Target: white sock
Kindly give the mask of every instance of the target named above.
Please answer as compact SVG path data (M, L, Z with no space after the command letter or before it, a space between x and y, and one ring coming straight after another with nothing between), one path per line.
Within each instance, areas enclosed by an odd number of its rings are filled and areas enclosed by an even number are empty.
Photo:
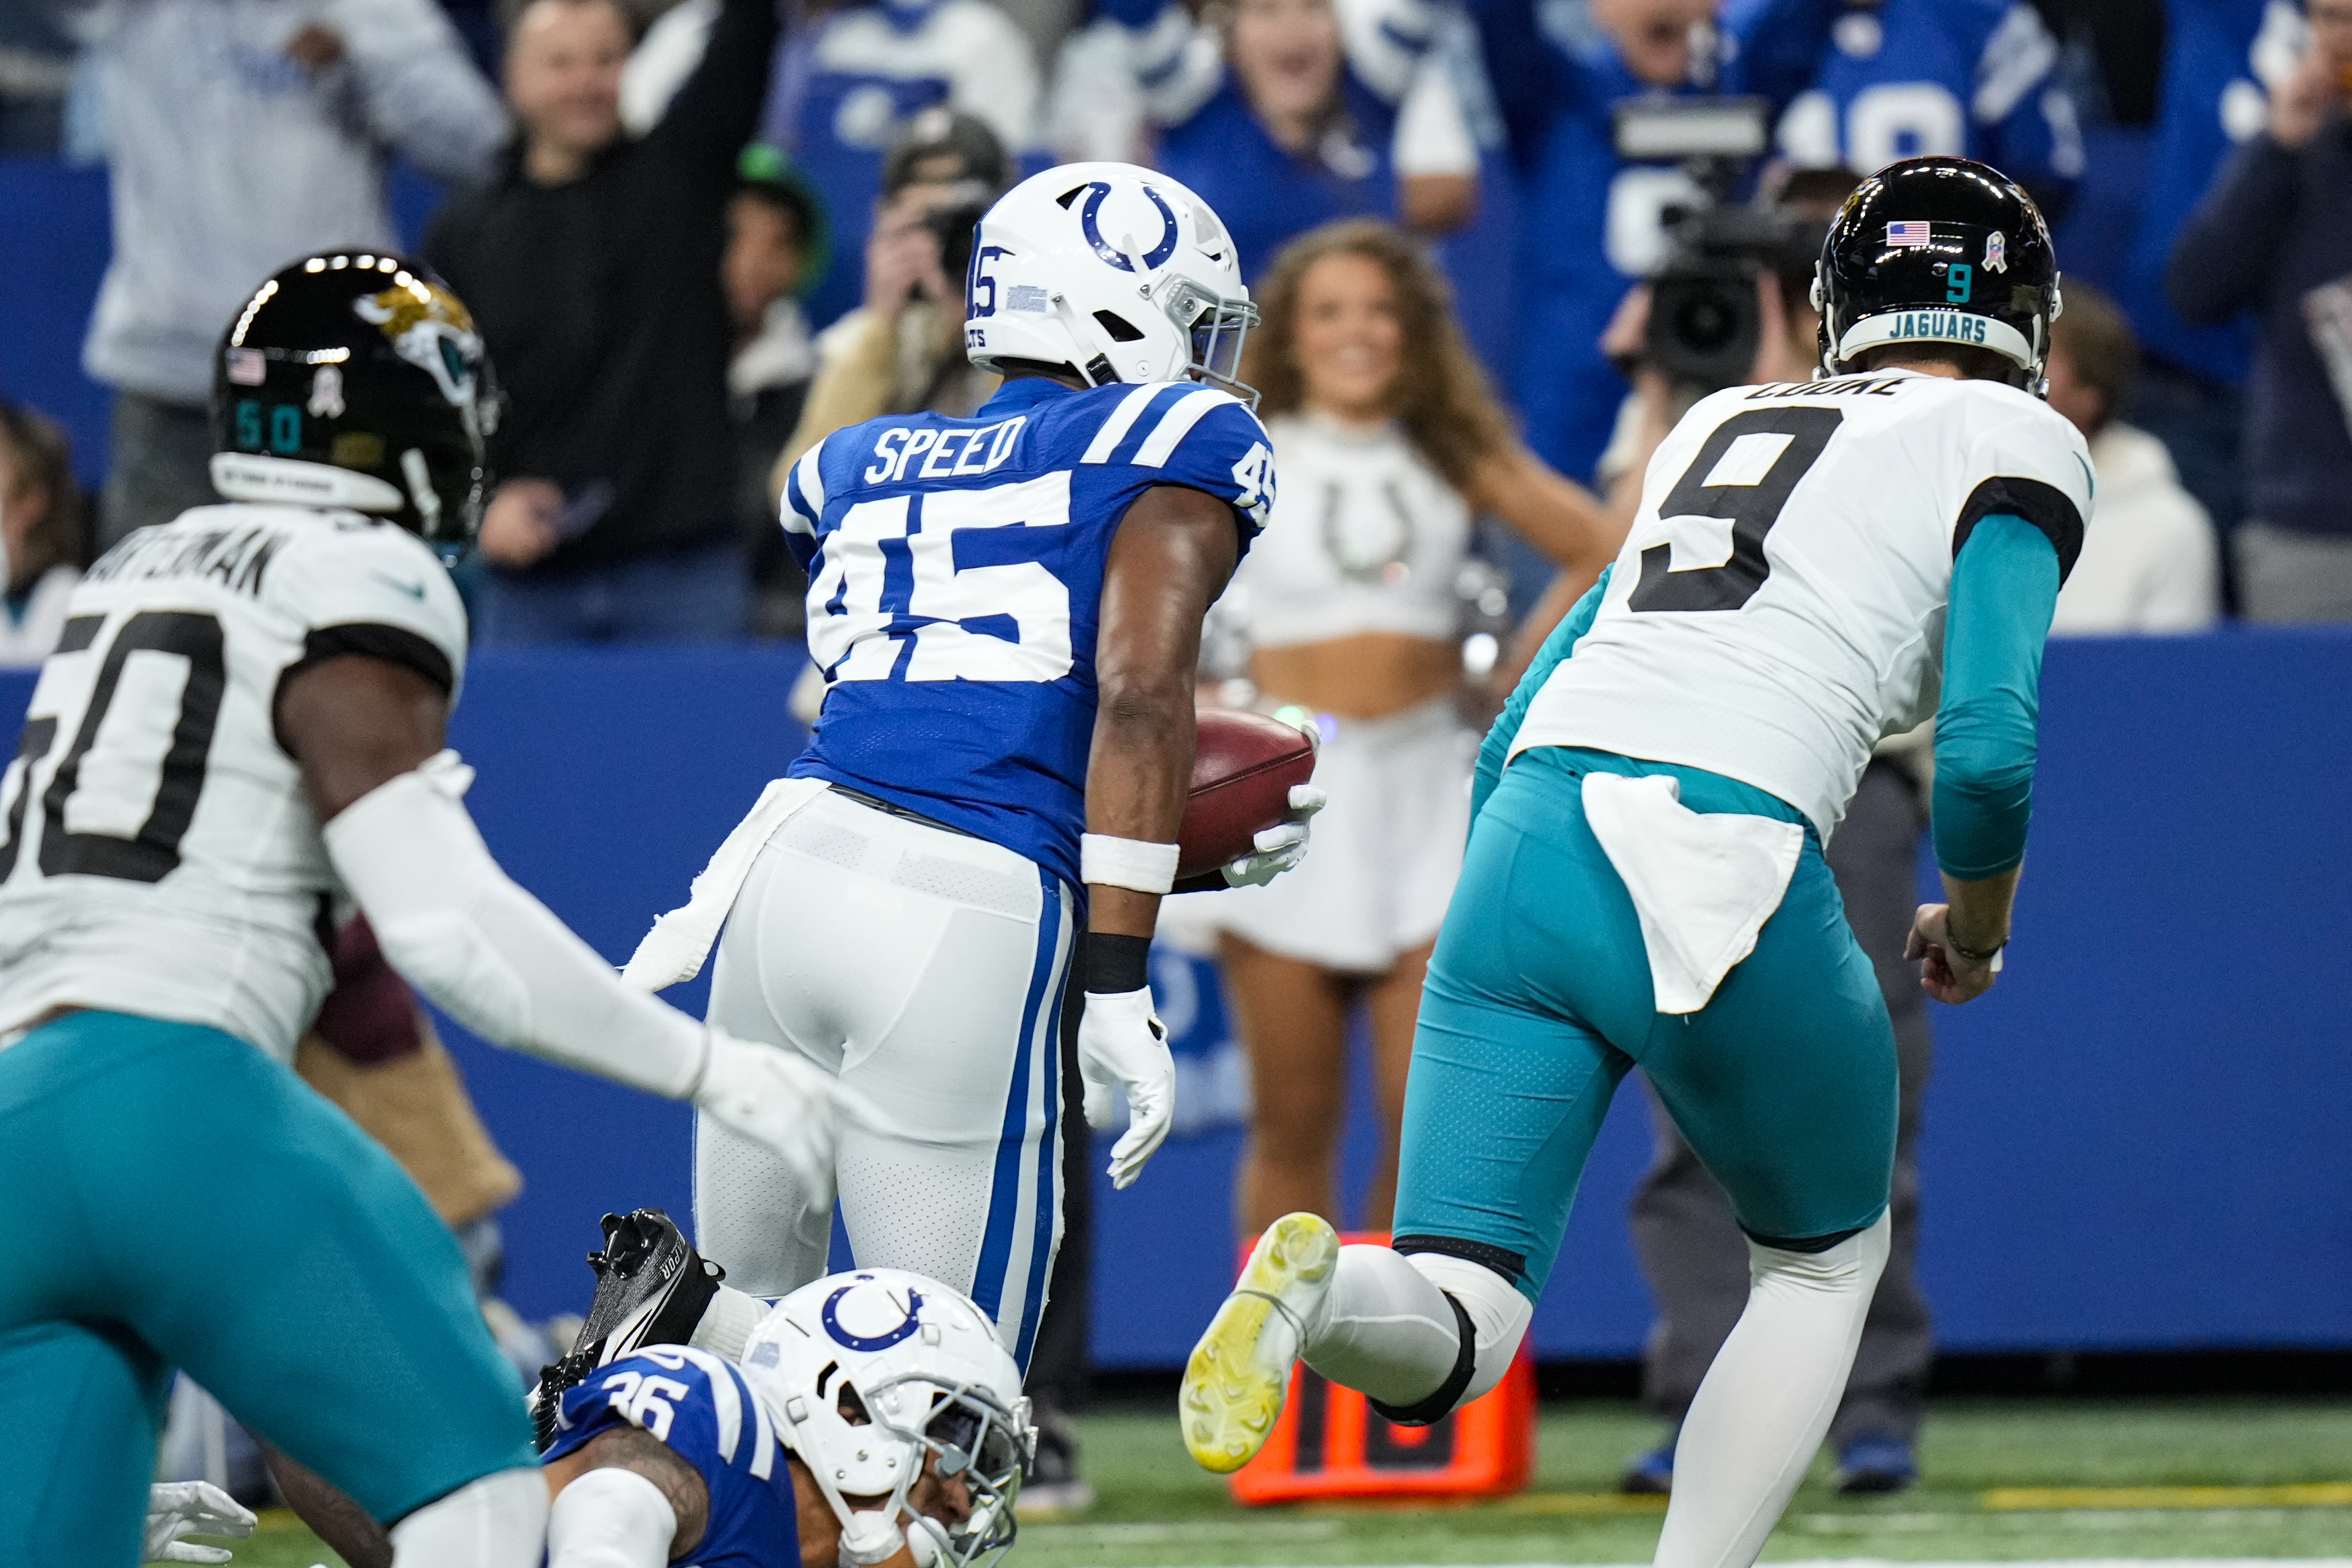
M407 1515L390 1530L394 1568L539 1568L544 1549L550 1506L543 1472L536 1467L523 1467L488 1475Z
M1412 1406L1432 1396L1454 1373L1461 1351L1459 1320L1445 1297L1451 1293L1469 1314L1476 1337L1476 1368L1457 1406L1489 1390L1507 1368L1533 1307L1507 1281L1480 1265L1442 1254L1400 1255L1386 1246L1343 1247L1320 1312L1307 1326L1302 1358L1319 1375L1391 1406Z
M1658 1568L1750 1568L1822 1441L1843 1395L1869 1306L1889 1251L1890 1222L1884 1215L1874 1225L1822 1253L1806 1254L1750 1245L1751 1294L1742 1315L1706 1375L1684 1422L1675 1452L1671 1501L1654 1561Z
M708 1350L730 1362L740 1361L751 1333L771 1309L769 1301L721 1283L689 1337L691 1347Z

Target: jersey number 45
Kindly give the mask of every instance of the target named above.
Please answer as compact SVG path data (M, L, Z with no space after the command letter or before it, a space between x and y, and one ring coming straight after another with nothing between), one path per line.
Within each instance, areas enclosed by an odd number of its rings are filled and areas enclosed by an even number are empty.
M813 657L831 680L1051 682L1073 669L1068 588L1038 560L955 568L957 534L1019 526L1034 528L1066 526L1070 519L1069 474L1058 471L1024 481L982 489L952 489L858 502L823 542L823 564L811 589L808 641ZM891 570L892 542L900 544L912 570Z

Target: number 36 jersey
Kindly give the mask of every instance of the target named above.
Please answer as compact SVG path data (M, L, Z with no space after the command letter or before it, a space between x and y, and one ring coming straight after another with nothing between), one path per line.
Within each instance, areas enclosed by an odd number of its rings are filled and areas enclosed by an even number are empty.
M1020 853L1076 885L1086 770L1096 712L1095 652L1107 556L1126 510L1150 486L1198 488L1232 507L1245 551L1276 495L1270 441L1252 411L1230 393L1187 381L1075 391L1037 378L1011 381L971 419L891 415L835 433L794 465L784 492L785 538L809 572L808 643L828 689L814 741L789 771L864 791Z
M2093 501L2088 449L2073 425L2036 398L2003 384L1894 370L1822 382L1732 388L1700 401L1664 439L1648 468L1641 505L1591 626L1532 700L1513 746L1571 745L1707 769L1756 786L1801 810L1826 841L1843 816L1877 741L1929 718L1940 695L1943 631L1955 558L1981 517L2017 515L2053 539L2063 575L2074 567Z
M131 535L94 566L74 593L58 649L43 664L16 754L0 783L0 1030L18 1029L55 1005L75 1005L215 1026L288 1061L330 985L326 921L338 887L296 767L276 731L276 696L292 674L343 653L373 655L418 670L454 697L463 669L467 622L455 586L428 546L395 526L352 513L276 506L221 505Z

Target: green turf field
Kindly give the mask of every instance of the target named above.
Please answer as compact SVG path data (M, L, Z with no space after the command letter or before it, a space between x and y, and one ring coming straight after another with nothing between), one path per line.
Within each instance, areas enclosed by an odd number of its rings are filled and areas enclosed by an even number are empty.
M1798 1497L1767 1555L1781 1559L1866 1558L1951 1563L1996 1560L2352 1556L2352 1401L2245 1400L2183 1401L1952 1401L1937 1405L1924 1441L1925 1486L1903 1496L1864 1501L1840 1500L1817 1478ZM1024 1568L1155 1568L1159 1566L1647 1563L1655 1541L1657 1511L1612 1492L1619 1464L1658 1430L1628 1404L1587 1402L1546 1406L1537 1480L1527 1495L1502 1503L1441 1509L1312 1507L1243 1511L1181 1453L1171 1416L1139 1406L1105 1409L1084 1423L1084 1460L1101 1501L1083 1521L1025 1527L1011 1561ZM273 1515L236 1560L250 1568L302 1568L331 1560L290 1518ZM2221 1494L2158 1491L2071 1498L2001 1496L2004 1490L2224 1488Z

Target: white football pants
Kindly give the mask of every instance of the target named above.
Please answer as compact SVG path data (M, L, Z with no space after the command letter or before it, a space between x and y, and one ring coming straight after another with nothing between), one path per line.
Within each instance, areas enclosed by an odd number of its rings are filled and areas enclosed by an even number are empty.
M845 1126L837 1153L836 1189L852 1250L859 1265L908 1269L957 1287L993 1316L1004 1344L1025 1370L1059 1238L1058 1019L1076 914L1073 893L1034 862L997 845L883 812L829 790L792 817L761 852L738 894L719 947L709 1020L740 1039L798 1051L862 1092L897 1125L896 1136ZM826 1273L830 1220L809 1218L807 1195L771 1155L707 1117L698 1116L695 1166L695 1245L727 1269L730 1284L756 1296L780 1296Z

